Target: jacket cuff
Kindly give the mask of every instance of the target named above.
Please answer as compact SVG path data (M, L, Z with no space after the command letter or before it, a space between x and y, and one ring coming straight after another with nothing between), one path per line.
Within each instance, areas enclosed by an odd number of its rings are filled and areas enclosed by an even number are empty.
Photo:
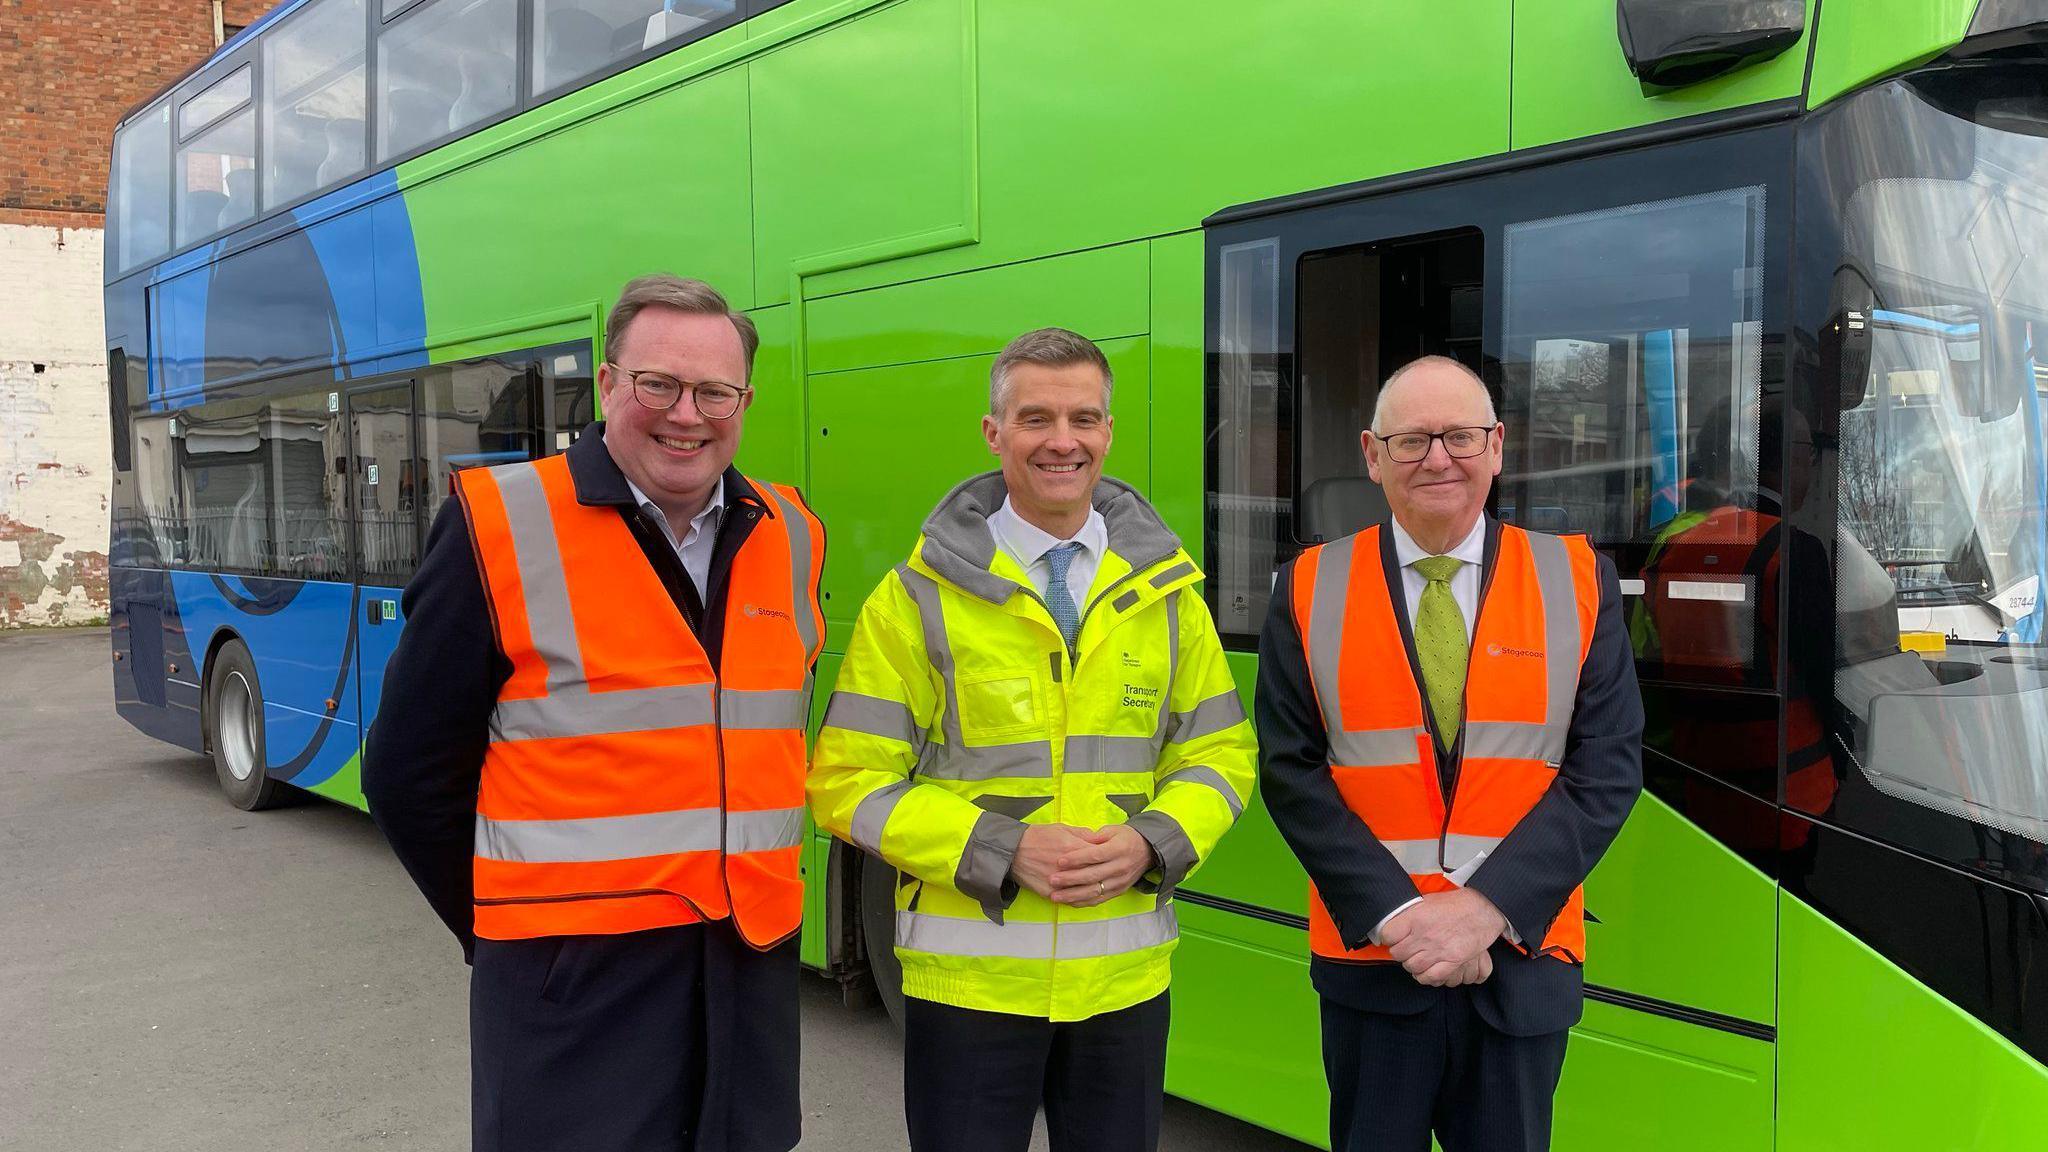
M984 913L995 923L1002 925L1005 911L1019 893L1018 883L1010 876L1011 866L1026 826L1019 820L994 812L983 811L977 818L964 849L954 879L953 887L980 903Z
M1150 845L1158 867L1140 880L1141 890L1155 890L1162 901L1169 898L1179 883L1198 863L1197 853L1181 825L1171 816L1155 809L1147 809L1131 817L1126 823L1144 837Z

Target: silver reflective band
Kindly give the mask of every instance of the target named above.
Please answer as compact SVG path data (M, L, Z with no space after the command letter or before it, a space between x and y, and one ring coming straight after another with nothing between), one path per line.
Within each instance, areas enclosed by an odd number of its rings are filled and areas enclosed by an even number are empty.
M1568 730L1574 708L1580 667L1580 631L1576 592L1567 545L1561 538L1538 533L1527 534L1543 606L1546 653L1546 724L1560 733ZM1562 759L1563 744L1560 738L1553 754L1541 756L1549 762Z
M1376 758L1361 760L1338 756L1338 737L1344 730L1341 702L1341 665L1345 605L1354 550L1366 536L1362 535L1319 546L1307 632L1302 636L1326 731L1331 739L1332 763L1369 765L1407 762ZM1411 758L1416 754L1412 746L1407 754Z
M800 689L766 690L747 690L725 689L720 693L719 718L721 728L733 730L802 730L805 726L805 693Z
M881 839L890 815L904 794L915 786L915 781L906 778L881 787L863 797L856 807L850 826L851 839L856 846L876 856L881 856Z
M1063 771L1067 773L1153 773L1157 763L1157 748L1150 736L1069 735L1064 740Z
M819 650L820 623L813 611L814 601L810 584L811 544L809 524L795 504L772 486L765 483L758 487L778 505L785 523L785 531L789 544L794 616L807 659Z
M1444 872L1439 859L1439 841L1435 838L1423 840L1381 840L1380 842L1395 859L1404 871L1412 875L1435 875Z
M961 747L948 744L928 743L920 756L916 774L924 778L970 781L982 781L1000 778L1048 778L1053 774L1049 741L1038 740L1004 745Z
M1463 755L1467 758L1505 758L1541 760L1548 763L1561 762L1570 726L1567 722L1562 724L1548 723L1541 724L1507 721L1467 721Z
M1230 690L1219 694L1201 702L1190 711L1171 713L1166 740L1171 743L1183 743L1229 730L1246 719L1242 703L1236 691Z
M720 809L702 808L624 816L555 820L494 820L479 814L476 821L474 855L485 859L524 863L579 863L630 859L720 849Z
M793 808L750 811L728 811L726 815L726 833L725 852L729 855L785 849L801 845L807 809L803 806Z
M1243 802L1216 769L1206 765L1193 765L1172 772L1159 781L1158 788L1162 793L1170 784L1187 783L1204 785L1220 793L1229 807L1233 820L1242 814Z
M897 701L841 690L832 693L822 726L912 744L923 734L907 705Z
M1162 945L1177 938L1177 921L1170 903L1136 915L1060 923L1010 921L1002 926L981 918L965 919L905 911L897 912L896 945L900 949L937 955L1030 960L1079 959L1122 954Z
M1191 574L1196 570L1192 562L1183 562L1157 574L1150 579L1149 584L1156 589L1161 589L1177 580Z
M1422 759L1420 742L1425 731L1419 726L1383 730L1356 732L1334 729L1328 731L1328 761L1335 766L1368 767L1389 767L1421 764Z
M491 739L495 742L666 730L709 725L713 719L712 689L709 684L691 684L595 693L564 687L543 698L498 700L489 722Z
M1450 833L1444 837L1442 857L1448 871L1454 871L1467 865L1483 853L1490 854L1498 848L1502 841L1502 837L1479 836L1460 833Z
M551 690L583 680L579 646L555 528L537 466L528 462L492 468L507 518L533 648L547 665L546 683Z

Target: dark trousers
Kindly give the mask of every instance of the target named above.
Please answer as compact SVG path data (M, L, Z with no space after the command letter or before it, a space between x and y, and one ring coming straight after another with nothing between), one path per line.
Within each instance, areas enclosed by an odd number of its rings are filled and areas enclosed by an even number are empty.
M1469 990L1449 989L1429 1008L1409 1016L1367 1012L1322 999L1323 1058L1331 1094L1331 1143L1334 1152L1429 1152L1433 1130L1444 1152L1541 1152L1549 1147L1553 1099L1565 1056L1568 1029L1524 1038L1494 1030L1475 1010Z
M1157 1145L1161 1119L1169 1012L1167 993L1138 1005L1076 1022L1054 1023L1044 1018L971 1010L913 998L905 1000L905 1104L912 1152L1023 1152L1029 1146L1035 1113L1044 1106L1051 1152L1153 1152Z
M755 952L724 922L603 936L570 936L511 941L477 940L471 989L473 1147L478 1152L785 1152L799 1140L797 942L793 939L767 952Z

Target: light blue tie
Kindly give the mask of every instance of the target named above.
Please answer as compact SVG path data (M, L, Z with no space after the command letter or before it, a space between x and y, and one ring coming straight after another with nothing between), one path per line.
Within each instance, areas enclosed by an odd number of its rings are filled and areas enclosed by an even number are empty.
M1079 614L1073 597L1067 585L1067 576L1071 563L1082 547L1079 543L1069 542L1056 546L1045 554L1050 573L1045 599L1047 607L1071 654L1074 648L1079 626Z

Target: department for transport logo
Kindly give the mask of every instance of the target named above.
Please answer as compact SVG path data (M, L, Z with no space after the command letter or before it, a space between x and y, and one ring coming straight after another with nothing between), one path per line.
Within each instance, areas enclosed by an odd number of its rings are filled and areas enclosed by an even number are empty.
M792 619L791 614L772 607L758 606L750 603L743 605L743 613L749 617L759 617L763 616L787 621Z
M1487 647L1487 654L1491 657L1507 656L1529 658L1543 658L1546 653L1542 650L1522 648L1490 643Z

